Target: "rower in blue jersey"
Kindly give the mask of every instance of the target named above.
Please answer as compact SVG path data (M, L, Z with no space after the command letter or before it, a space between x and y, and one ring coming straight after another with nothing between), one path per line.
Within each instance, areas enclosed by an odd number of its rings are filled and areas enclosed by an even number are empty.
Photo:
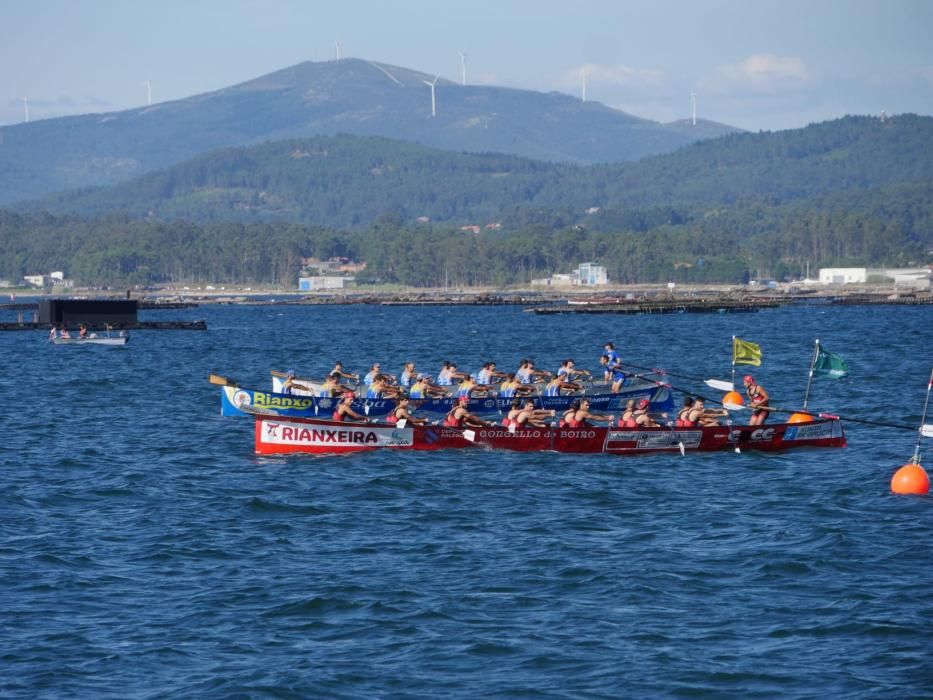
M604 369L605 380L611 382L610 390L614 393L618 393L623 385L627 375L621 368L621 362L617 361L613 362L612 356L605 354L600 357L600 362Z
M415 362L408 362L404 364L402 372L399 379L399 385L406 387L410 387L415 377Z
M494 362L487 362L477 374L476 379L479 384L488 385L492 385L498 380L505 377L505 373L497 371L497 364Z
M364 385L369 386L372 384L376 376L380 374L381 370L381 365L378 363L374 363L371 367L370 371L364 376L363 381Z

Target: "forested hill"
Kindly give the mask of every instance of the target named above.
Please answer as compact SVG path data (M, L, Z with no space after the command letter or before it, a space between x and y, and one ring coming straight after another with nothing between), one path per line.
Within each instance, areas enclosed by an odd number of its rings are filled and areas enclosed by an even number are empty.
M461 85L438 78L435 89L435 115L431 108L431 89L424 83L436 77L396 66L349 58L336 61L307 62L210 93L118 112L49 119L0 128L0 206L68 189L116 183L220 148L317 135L343 133L399 139L457 151L498 152L557 161L582 162L619 161L672 151L686 144L736 130L713 122L662 124L617 111L597 102L584 102L568 95L479 85Z
M590 225L624 225L620 211L631 221L632 209L662 211L687 206L709 210L758 204L775 205L835 193L933 181L933 118L902 114L883 122L876 118L852 117L776 133L734 134L690 145L676 152L634 163L581 166L540 162L506 155L453 153L386 139L343 136L274 142L247 148L225 149L111 188L56 195L29 205L29 210L99 216L116 210L137 217L196 221L287 222L345 228L363 228L388 211L410 223L421 217L452 224L524 223L537 212L548 222L556 215L569 224L585 219L587 210L600 209L599 214L588 218Z

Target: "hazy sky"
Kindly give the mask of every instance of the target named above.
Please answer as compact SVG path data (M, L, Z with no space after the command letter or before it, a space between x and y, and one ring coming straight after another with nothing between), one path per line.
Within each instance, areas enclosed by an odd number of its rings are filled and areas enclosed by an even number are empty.
M753 130L791 128L848 114L933 112L933 0L642 0L583 0L557 2L549 0L383 0L368 2L345 0L0 0L0 125L23 121L26 96L31 120L71 114L119 110L145 104L149 79L154 103L226 87L306 60L332 60L338 41L342 57L362 57L460 80L460 50L467 52L467 82L580 94L580 70L587 70L587 97L642 117L663 121L690 117L690 92L697 92L698 116Z

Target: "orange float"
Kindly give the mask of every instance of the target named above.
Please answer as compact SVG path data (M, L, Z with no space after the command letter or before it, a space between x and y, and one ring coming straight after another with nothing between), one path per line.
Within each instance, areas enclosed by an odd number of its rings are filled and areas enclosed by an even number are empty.
M796 423L807 423L813 421L813 416L809 414L797 412L792 414L789 418L787 422L792 424Z
M892 478L891 483L891 491L897 494L910 495L924 495L929 492L930 484L929 477L923 468L918 463L908 463L899 468Z
M741 394L735 391L731 391L726 393L722 401L723 405L731 404L740 405L744 405L744 399Z

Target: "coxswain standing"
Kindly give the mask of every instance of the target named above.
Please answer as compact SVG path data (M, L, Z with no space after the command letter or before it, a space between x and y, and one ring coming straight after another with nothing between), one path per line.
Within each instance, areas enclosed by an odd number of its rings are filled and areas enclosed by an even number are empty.
M769 410L767 407L769 403L769 395L767 391L757 383L752 375L746 375L743 380L747 395L749 399L750 407L753 411L752 415L749 421L749 425L756 426L762 425L768 416Z

